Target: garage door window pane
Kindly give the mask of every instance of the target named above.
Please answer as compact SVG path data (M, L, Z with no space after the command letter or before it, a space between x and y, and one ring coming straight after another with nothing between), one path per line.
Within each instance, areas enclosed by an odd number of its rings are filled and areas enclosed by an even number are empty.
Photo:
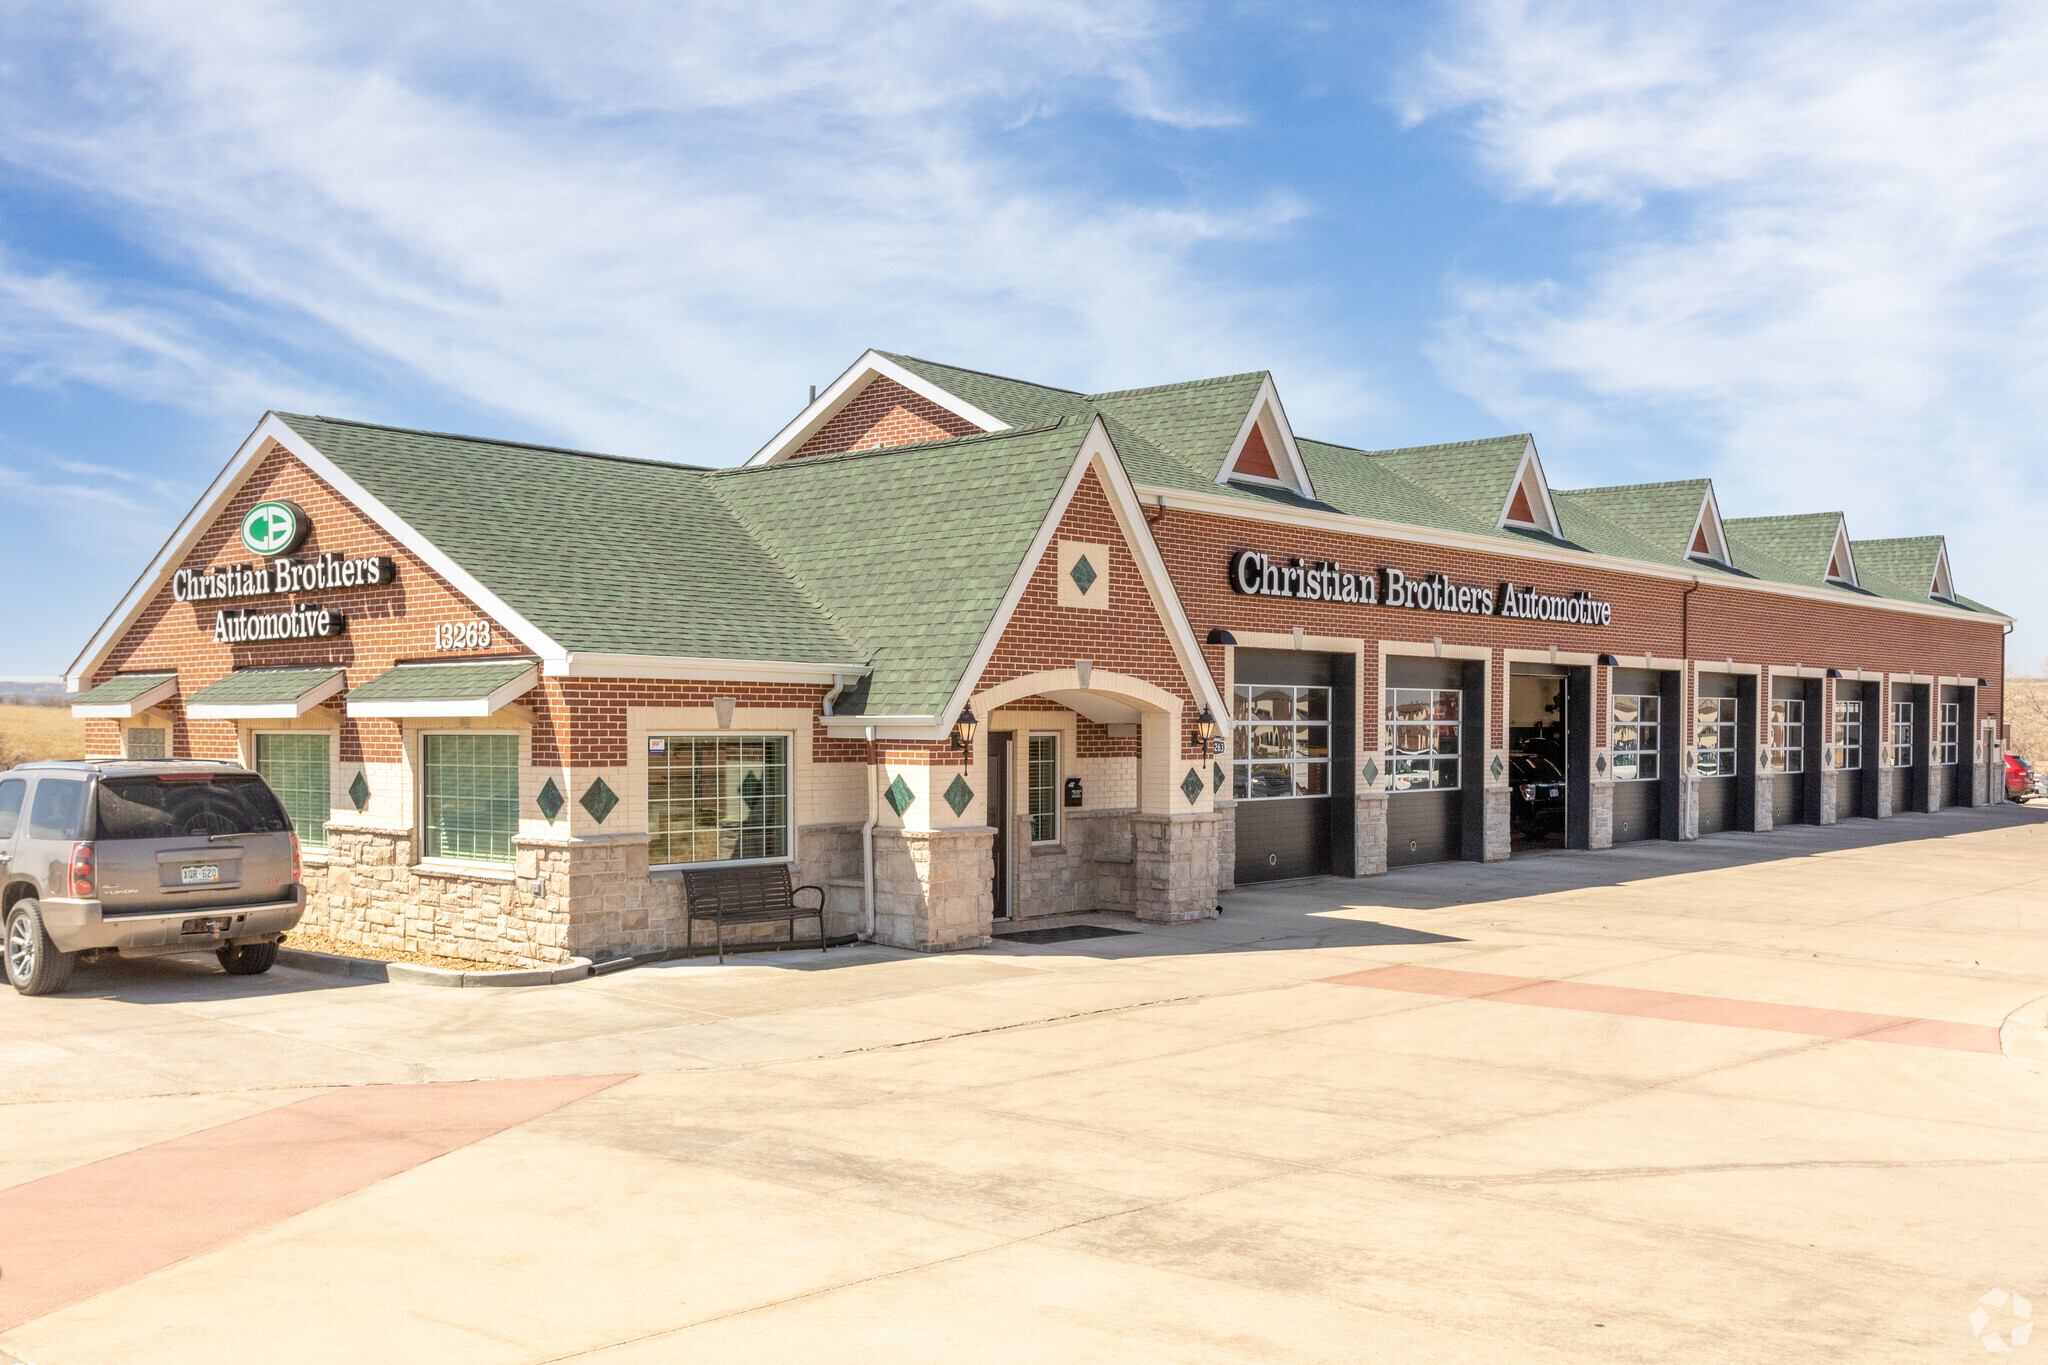
M1241 723L1233 732L1233 797L1244 800L1328 795L1330 688L1242 684L1234 688L1233 714Z
M512 863L517 825L518 789L518 736L508 733L425 735L424 739L422 783L423 855L428 858L497 863Z
M329 737L323 734L299 733L259 733L256 738L256 766L281 802L303 846L318 848L327 845L325 830L331 804Z
M1737 704L1735 698L1700 698L1696 710L1698 719L1695 740L1698 750L1699 773L1702 777L1732 776L1736 774L1736 720Z
M1395 688L1388 691L1387 711L1389 746L1384 759L1390 787L1395 791L1456 789L1459 785L1460 723L1462 712L1462 693L1456 689Z

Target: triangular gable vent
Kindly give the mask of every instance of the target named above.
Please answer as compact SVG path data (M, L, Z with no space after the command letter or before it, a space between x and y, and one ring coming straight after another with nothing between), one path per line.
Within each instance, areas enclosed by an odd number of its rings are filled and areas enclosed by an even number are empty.
M1829 582L1854 587L1860 586L1844 518L1839 522L1830 555L1826 576Z
M1288 489L1312 499L1314 490L1271 377L1265 377L1215 482L1221 484L1233 482Z
M1713 488L1709 485L1704 496L1687 555L1691 558L1701 559L1732 567L1732 561Z
M1950 566L1944 541L1938 550L1929 597L1934 599L1949 602L1957 601Z
M1497 520L1497 526L1533 530L1561 539L1560 523L1532 440L1527 444L1503 509Z

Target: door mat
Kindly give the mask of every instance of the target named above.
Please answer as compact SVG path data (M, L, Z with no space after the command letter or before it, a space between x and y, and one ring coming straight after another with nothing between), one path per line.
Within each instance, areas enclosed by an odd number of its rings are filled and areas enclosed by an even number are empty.
M1035 944L1046 944L1104 937L1134 934L1138 931L1090 925L1073 925L998 934L993 936L1001 940Z

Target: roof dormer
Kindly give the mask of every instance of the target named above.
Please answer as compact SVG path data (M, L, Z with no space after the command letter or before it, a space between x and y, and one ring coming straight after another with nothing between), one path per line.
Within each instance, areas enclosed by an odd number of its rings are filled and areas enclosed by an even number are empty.
M1846 528L1846 517L1838 521L1825 575L1827 582L1850 587L1859 587L1854 558Z
M1949 560L1944 539L1940 545L1936 557L1929 594L1930 598L1949 603L1955 603L1957 599L1952 579Z
M1287 489L1311 500L1316 496L1308 473L1270 375L1264 379L1220 469L1216 482Z
M1731 567L1733 563L1713 486L1708 483L1689 543L1686 557Z
M1532 438L1526 445L1497 522L1498 527L1535 531L1562 539L1561 524Z
M1009 429L1009 424L880 353L870 349L830 385L746 463L752 468L790 459L936 440Z

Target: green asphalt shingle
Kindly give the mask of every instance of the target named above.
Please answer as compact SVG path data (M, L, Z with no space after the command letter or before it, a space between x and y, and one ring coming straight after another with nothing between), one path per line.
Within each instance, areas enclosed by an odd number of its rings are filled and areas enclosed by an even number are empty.
M1761 577L1813 586L1826 586L1826 572L1842 518L1838 511L1796 515L1724 519L1724 530L1729 540L1731 555L1739 566L1745 565L1750 554L1759 555L1789 569L1796 576L1785 580L1766 572Z
M1936 568L1944 543L1940 535L1876 540L1851 540L1851 548L1856 560L1859 576L1867 585L1874 579L1886 586L1889 595L1930 597Z
M807 585L819 607L859 645L858 657L873 661L873 673L837 705L840 714L935 716L958 684L1081 449L1090 424L1065 420L1049 426L923 445L798 460L711 476L716 492L773 555Z
M67 701L72 705L88 704L105 705L130 702L169 681L176 681L176 672L161 672L119 675L90 690L71 696Z
M301 668L249 669L237 671L201 689L186 699L188 705L199 704L217 705L226 704L249 705L290 703L341 674L344 670L334 667L307 667Z
M536 667L531 659L506 662L471 663L400 664L350 691L350 702L449 701L481 699Z
M712 493L704 471L685 466L280 413L287 424L534 625L570 651L824 663L858 662L863 657Z

